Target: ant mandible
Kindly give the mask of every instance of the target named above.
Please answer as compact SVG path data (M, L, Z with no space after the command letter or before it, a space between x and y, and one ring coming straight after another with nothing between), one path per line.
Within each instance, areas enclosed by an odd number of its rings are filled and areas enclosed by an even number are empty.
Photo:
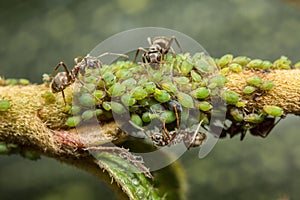
M75 82L75 80L78 79L79 72L82 76L83 75L85 74L85 70L88 68L94 69L97 68L101 69L102 65L101 60L100 62L99 58L107 55L110 55L121 56L127 58L129 57L127 55L114 53L107 52L95 57L88 54L88 55L83 58L81 57L76 57L74 60L75 64L73 68L70 72L67 67L64 63L65 62L59 62L55 68L54 69L50 77L53 77L55 73L61 66L63 67L65 71L57 73L55 77L53 78L51 83L50 86L53 93L56 93L61 92L62 94L65 105L66 105L66 103L64 91L68 86Z
M140 51L143 51L142 58L142 62L145 63L150 64L150 65L153 69L157 69L159 68L159 64L163 62L165 60L165 56L167 55L169 51L172 53L173 58L176 58L176 54L173 48L172 47L172 43L175 41L180 51L182 54L182 50L180 45L176 37L174 36L173 36L169 38L163 36L159 36L154 38L153 37L153 41L149 36L147 40L150 46L148 50L145 49L141 47L138 48L135 55L133 62L135 63L138 55Z

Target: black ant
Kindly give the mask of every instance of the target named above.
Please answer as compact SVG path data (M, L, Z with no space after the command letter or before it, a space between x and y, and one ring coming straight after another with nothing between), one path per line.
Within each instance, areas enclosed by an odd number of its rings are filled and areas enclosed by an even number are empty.
M174 36L173 36L169 38L163 36L160 36L153 38L153 40L149 37L148 36L147 40L150 46L148 50L145 49L141 47L138 48L135 55L133 63L134 62L135 64L138 55L140 51L143 51L142 58L142 62L145 63L150 64L150 65L153 69L157 69L159 68L159 64L163 62L165 60L165 56L167 55L169 51L172 53L173 58L176 58L176 54L173 48L172 47L172 43L175 41L180 51L182 54L182 50L180 45L176 37Z
M129 121L131 125L145 133L146 136L151 139L155 146L169 146L183 141L189 150L190 147L197 147L203 144L203 143L206 139L206 137L205 133L199 132L199 130L203 121L203 120L200 121L196 130L194 131L191 130L187 128L183 130L180 129L180 125L178 112L176 106L175 106L173 107L175 112L176 118L177 129L170 131L166 128L166 125L164 121L163 124L163 132L161 132L157 130L152 130L150 135L142 128L134 124L133 122Z
M56 74L51 83L50 86L53 93L62 92L63 99L65 104L66 104L65 96L64 91L68 86L75 82L75 80L79 78L78 77L79 74L84 75L87 68L94 69L99 68L97 69L102 69L102 64L99 58L108 55L112 55L121 56L127 58L129 57L127 55L114 53L107 52L95 57L88 54L85 58L80 57L76 57L74 60L75 64L73 68L70 72L67 67L64 63L65 62L59 62L56 67L55 67L51 76L49 77L53 77L54 74L58 69L61 65L64 68L65 72L60 72Z

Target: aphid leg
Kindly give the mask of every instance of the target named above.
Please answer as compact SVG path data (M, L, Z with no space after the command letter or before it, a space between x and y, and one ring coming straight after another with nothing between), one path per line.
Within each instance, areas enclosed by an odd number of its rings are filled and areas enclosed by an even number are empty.
M136 63L136 60L138 55L140 51L143 51L145 53L149 52L145 49L141 47L139 47L136 52L133 62L134 63Z

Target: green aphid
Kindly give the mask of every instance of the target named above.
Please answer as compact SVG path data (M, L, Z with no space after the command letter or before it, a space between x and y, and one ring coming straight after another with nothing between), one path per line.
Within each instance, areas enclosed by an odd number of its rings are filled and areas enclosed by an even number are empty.
M281 56L280 59L279 59L275 61L274 60L273 67L275 69L290 69L291 61L292 60L290 60L286 57L285 56Z
M255 113L250 113L252 114L249 114L245 116L244 117L244 121L256 124L259 123L263 122L264 120L264 115L259 114Z
M102 99L106 96L106 92L102 90L96 90L93 92L93 96L97 99Z
M174 122L176 120L176 116L174 112L169 110L165 110L161 115L160 117L161 121L165 122L166 124Z
M91 92L95 90L97 86L95 84L91 83L89 83L85 84L81 89L81 92L84 92L82 93L87 92Z
M262 65L262 69L267 70L271 68L273 64L269 61L263 61Z
M84 82L87 83L96 84L98 82L98 78L92 75L90 76L85 76L84 78Z
M228 63L231 63L233 59L233 55L229 54L227 54L223 56L217 61L217 65L221 68L225 67L226 66L230 64Z
M132 97L136 99L137 100L141 100L147 97L148 95L147 91L141 86L138 86L132 90L131 93Z
M4 142L0 142L0 154L7 154L11 151L10 150L6 143Z
M210 90L205 87L200 87L194 90L190 93L193 97L199 99L203 99L207 98L210 94Z
M19 84L24 85L29 85L30 83L31 82L27 79L25 79L21 78L20 80L19 78Z
M70 127L74 127L78 125L81 121L81 117L79 116L71 116L73 117L69 117L66 121L66 125Z
M226 83L228 81L226 77L222 75L218 75L214 77L209 80L210 84L213 83L214 83L219 87L223 87Z
M151 122L151 116L150 112L144 112L142 116L142 118L143 122L147 123Z
M208 115L202 112L200 112L199 119L201 122L202 120L202 125L208 125L210 122L207 116Z
M114 74L113 73L109 71L109 72L104 73L102 77L105 82L108 86L112 85L116 82L116 78Z
M190 74L191 74L192 80L196 82L201 82L202 78L201 75L196 72L197 71L192 70Z
M153 82L147 82L144 86L145 91L149 94L153 94L154 93L156 88L156 84Z
M236 108L232 108L231 110L230 108L230 114L233 118L235 121L239 122L243 121L243 114L241 110L240 112L240 110Z
M72 105L71 109L71 113L72 115L76 115L80 113L81 109L81 107L76 105Z
M41 95L42 97L43 98L44 98L45 103L48 104L54 103L56 100L56 99L53 93L49 91L46 92Z
M120 83L116 82L118 83L116 83L109 88L109 90L108 90L111 95L111 97L118 97L124 94L126 90L126 87Z
M70 105L66 105L62 108L62 112L65 113L71 113L72 106Z
M82 106L90 107L95 105L96 102L93 95L86 93L82 94L79 98L79 101Z
M213 83L215 82L211 83L210 83L207 87L212 90L217 88L218 84L217 86L217 83Z
M161 88L165 90L170 93L174 93L173 94L177 92L178 91L176 85L175 85L171 82L164 82L160 83Z
M96 109L95 111L95 115L98 116L102 115L104 112L102 109Z
M111 108L113 112L120 115L126 112L126 108L120 103L112 101L111 104Z
M211 68L210 66L206 61L202 60L197 60L194 64L195 69L196 69L200 72L205 73L209 73L211 72Z
M298 62L294 64L293 68L298 69L300 69L300 62Z
M264 106L263 109L266 113L270 115L275 117L279 117L279 116L283 115L284 111L283 113L283 109L277 106Z
M41 158L40 155L41 154L36 151L29 150L25 149L23 149L20 153L23 157L28 159L31 160L37 160Z
M205 112L210 110L214 107L208 102L206 101L203 101L199 102L198 106L200 110L204 111Z
M17 85L18 83L18 79L14 79L8 78L10 79L6 79L5 81L7 85Z
M242 65L241 65L237 63L232 63L229 65L229 69L234 72L239 72L243 69Z
M164 103L170 100L171 96L170 95L167 91L163 90L156 89L153 96L158 102L163 103Z
M189 83L190 82L189 78L185 77L175 77L174 80L177 84L184 85Z
M189 108L194 108L194 102L193 98L189 95L185 93L181 92L180 91L177 95L178 100L180 104L184 107Z
M193 68L194 67L192 63L188 60L184 60L181 65L180 70L181 70L181 74L184 76L188 75Z
M246 66L251 60L251 59L245 56L237 56L239 57L235 57L232 61L232 63L234 63L238 64L242 66Z
M226 75L230 72L230 68L229 67L225 67L221 69L220 72L221 75Z
M131 121L138 126L142 127L143 126L143 122L141 118L138 114L133 113L132 115L131 113Z
M83 112L81 116L83 120L87 121L91 119L95 116L95 112L92 110L87 110Z
M11 107L10 101L8 100L2 99L4 100L0 100L0 112L4 112L9 110Z
M260 86L260 89L263 90L271 90L275 85L276 84L272 81L267 81L263 82Z
M240 101L236 103L235 106L238 107L245 107L246 106L246 102L242 101Z
M224 91L221 93L221 97L227 102L227 104L235 105L239 100L239 96L236 92L232 91Z
M134 89L132 88L136 87L137 81L135 79L131 78L125 80L120 84L124 85L128 90Z
M150 97L147 97L141 100L137 101L137 104L145 107L151 106L158 103L156 100Z
M133 96L129 94L125 94L121 96L121 100L124 105L127 106L131 106L135 104L136 103L136 99L133 97L131 97Z
M110 102L106 102L106 101L102 103L102 106L104 110L109 111L111 110L111 103Z
M247 65L247 68L254 69L262 69L263 65L263 60L259 59L253 59L255 60L251 60Z
M252 94L256 89L256 87L250 86L246 86L245 88L244 86L243 93L246 94Z
M116 77L122 79L126 79L132 77L132 72L128 69L121 69L116 72Z
M257 76L253 76L251 77L250 77L246 80L248 84L252 85L253 86L257 87L263 83L263 81L261 77Z

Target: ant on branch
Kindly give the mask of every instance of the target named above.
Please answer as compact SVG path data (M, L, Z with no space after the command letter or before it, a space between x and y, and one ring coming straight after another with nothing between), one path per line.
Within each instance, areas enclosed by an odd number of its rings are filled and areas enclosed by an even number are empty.
M150 46L148 50L145 49L141 47L138 48L135 55L133 62L135 63L138 55L140 51L143 51L142 58L142 62L145 63L150 64L150 66L154 69L159 69L159 64L164 62L165 58L165 57L169 52L169 50L172 54L173 58L176 58L176 54L173 48L172 47L172 43L175 41L180 51L182 54L182 50L180 45L176 37L174 36L173 36L169 38L163 36L160 36L153 38L153 40L149 37L148 36L147 40Z
M139 130L143 132L147 137L151 139L155 146L168 146L176 144L181 142L182 141L184 142L188 149L191 147L197 147L203 144L207 137L205 133L199 132L199 130L202 124L203 120L200 121L195 131L191 130L187 128L183 130L180 129L180 125L178 111L176 106L173 106L174 109L176 117L176 123L177 127L175 130L169 131L166 127L166 125L164 121L163 124L163 132L162 132L155 130L151 130L150 136L143 128L142 128L136 125L131 121L129 121L130 124Z
M68 86L75 82L75 80L79 78L78 77L79 74L84 75L87 68L94 69L99 68L97 69L102 69L102 64L99 58L109 55L121 56L127 58L129 57L127 55L114 53L107 52L95 57L88 54L88 55L83 58L79 56L74 59L75 64L73 68L70 72L67 67L64 63L65 62L59 62L55 68L54 69L50 77L52 78L57 70L62 66L63 67L65 71L57 73L55 77L53 78L51 83L50 86L53 93L63 92L62 93L63 99L66 106L66 103L64 91Z

